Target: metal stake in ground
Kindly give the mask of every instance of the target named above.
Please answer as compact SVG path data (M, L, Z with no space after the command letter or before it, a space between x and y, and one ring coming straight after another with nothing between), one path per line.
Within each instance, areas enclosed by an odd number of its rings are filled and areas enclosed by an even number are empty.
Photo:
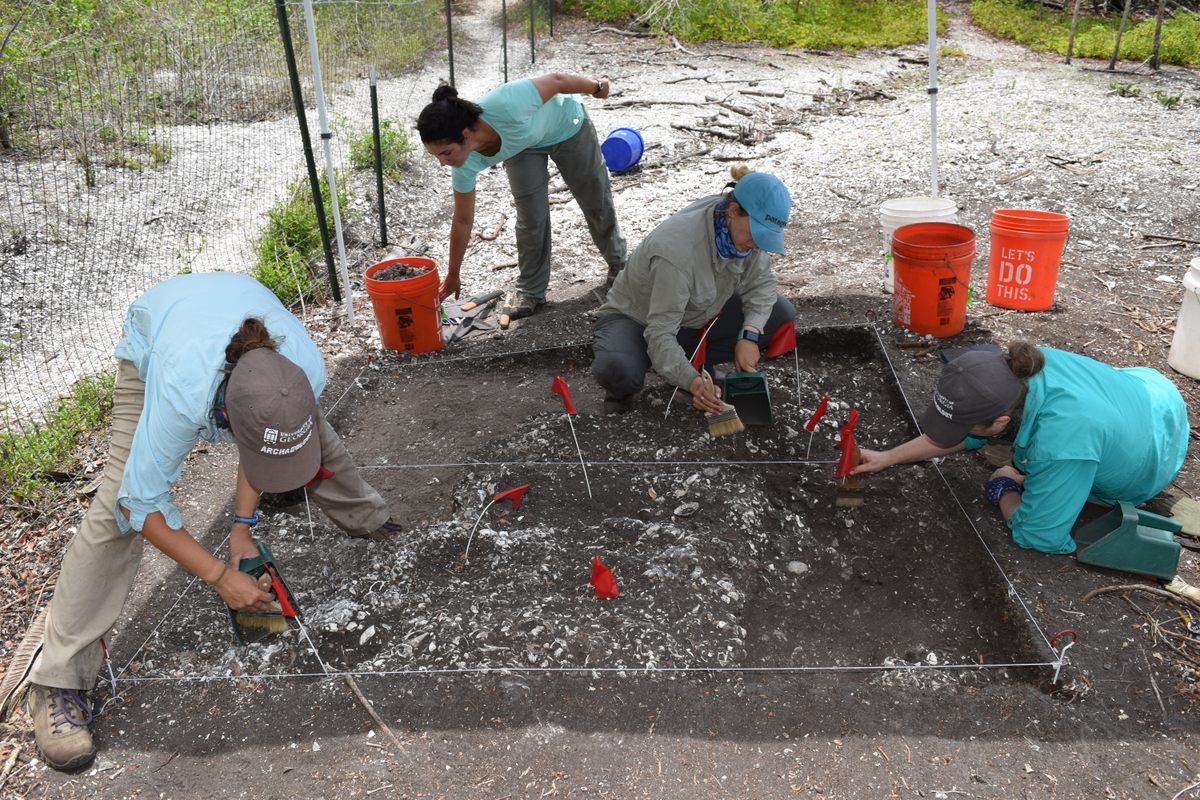
M568 385L562 377L556 375L552 382L551 393L559 395L562 399L581 466L590 500L593 497L584 459L578 442L573 423L573 417L577 412L570 396Z
M708 324L703 331L690 359L692 366L698 371L703 367L703 363L706 352L705 344L707 335L719 317L719 313ZM666 409L664 413L664 421L668 418L671 405L675 396L679 392L679 387L675 387L668 401Z
M508 499L512 504L513 511L519 510L524 492L530 488L532 484L525 484L514 488L497 493L484 507L477 518L468 538L464 553L464 565L469 564L469 550L474 534L487 511L498 501Z
M829 398L828 394L823 394L821 400L808 421L805 426L805 430L809 432L810 436L806 453L805 460L809 459L811 451L811 446L816 427L819 421L825 413L829 402Z

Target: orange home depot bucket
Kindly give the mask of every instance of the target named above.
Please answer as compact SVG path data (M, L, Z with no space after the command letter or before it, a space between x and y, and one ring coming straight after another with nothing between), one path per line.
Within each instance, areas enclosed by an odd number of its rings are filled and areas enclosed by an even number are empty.
M999 307L1029 311L1047 310L1053 305L1059 267L1069 230L1069 218L1064 214L1031 210L1000 209L993 212L991 223L991 238L988 281L986 298L988 303Z
M974 231L964 226L950 223L928 222L903 226L894 230L891 249L894 265L894 322L916 333L942 337L955 335L964 328L971 265L976 252Z
M442 347L441 329L438 308L438 292L440 281L434 260L422 257L404 257L385 260L370 266L365 272L365 286L371 301L384 347L398 351L420 353L435 351ZM425 271L413 277L400 280L377 280L371 276L397 264Z

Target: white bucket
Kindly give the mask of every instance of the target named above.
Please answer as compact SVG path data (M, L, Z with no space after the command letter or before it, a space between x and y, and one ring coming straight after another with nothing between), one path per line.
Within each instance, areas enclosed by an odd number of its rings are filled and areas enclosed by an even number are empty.
M1177 371L1192 378L1200 379L1200 258L1196 258L1191 261L1190 268L1182 280L1185 291L1168 358L1168 364Z
M883 242L883 252L886 271L884 290L889 293L893 292L894 272L891 254L891 237L896 229L905 225L923 222L957 222L957 208L954 200L943 197L914 196L888 200L880 205L880 223Z

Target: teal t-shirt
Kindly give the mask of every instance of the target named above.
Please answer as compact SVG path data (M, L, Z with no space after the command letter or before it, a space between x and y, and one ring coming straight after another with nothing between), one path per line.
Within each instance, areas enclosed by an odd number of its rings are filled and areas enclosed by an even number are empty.
M1031 379L1013 449L1014 466L1027 476L1022 501L1008 522L1017 545L1051 553L1071 553L1076 549L1070 531L1086 501L1141 503L1153 497L1175 477L1184 462L1189 434L1186 404L1175 386L1157 371L1144 367L1117 369L1081 355L1042 347L1046 367Z
M582 105L574 95L556 94L543 103L540 93L531 80L525 79L505 84L483 96L477 103L483 108L481 119L495 129L502 141L496 155L484 156L477 152L472 152L461 167L452 167L452 183L454 191L466 193L475 190L477 175L485 169L531 148L552 146L567 140L580 130L585 116Z

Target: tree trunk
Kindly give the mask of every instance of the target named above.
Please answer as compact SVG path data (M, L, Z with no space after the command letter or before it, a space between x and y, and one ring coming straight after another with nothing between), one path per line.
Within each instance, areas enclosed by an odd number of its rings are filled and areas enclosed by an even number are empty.
M1082 0L1075 0L1071 22L1070 32L1066 55L1065 63L1070 65L1073 53L1073 44L1076 33L1078 17Z
M1113 52L1108 69L1113 72L1118 58L1120 44L1126 24L1129 12L1132 4L1132 0L1125 0L1124 10L1122 15L1117 34Z
M0 108L0 150L9 150L13 148L11 137L11 132L9 122L9 114L7 110Z
M1156 23L1152 53L1149 64L1152 69L1157 70L1159 67L1159 56L1161 41L1161 33L1166 4L1165 0L1159 0L1157 10Z

